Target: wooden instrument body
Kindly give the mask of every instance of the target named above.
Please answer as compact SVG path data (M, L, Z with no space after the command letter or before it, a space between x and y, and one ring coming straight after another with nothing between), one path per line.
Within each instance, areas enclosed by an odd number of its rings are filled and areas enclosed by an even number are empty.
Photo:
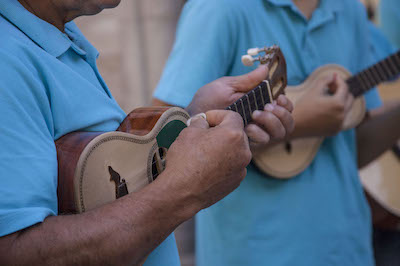
M359 171L362 183L372 210L373 224L381 229L398 230L400 229L400 195L399 191L400 185L400 146L398 143L396 147L397 151L396 153L393 149L386 152L377 159Z
M58 172L58 191L59 213L81 213L100 206L112 201L119 197L118 191L122 186L129 193L135 192L151 182L161 173L165 166L165 156L169 147L179 134L186 126L186 122L189 116L184 110L176 107L171 108L165 107L153 107L149 108L140 108L131 112L115 132L74 132L66 135L56 141L59 168Z
M311 137L309 138L295 139L290 141L290 149L284 144L277 144L254 155L253 161L260 170L274 177L284 179L291 178L297 175L306 169L310 165L319 149L320 146L323 141L324 137ZM336 73L345 79L350 77L351 73L341 66L333 64L320 67L309 76L305 82L297 86L289 86L285 88L286 95L293 103L296 109L296 103L307 91L314 87L317 82L327 76L330 76ZM358 97L355 100L351 109L344 120L343 129L348 129L354 127L360 123L364 117L365 113L365 101L363 97Z

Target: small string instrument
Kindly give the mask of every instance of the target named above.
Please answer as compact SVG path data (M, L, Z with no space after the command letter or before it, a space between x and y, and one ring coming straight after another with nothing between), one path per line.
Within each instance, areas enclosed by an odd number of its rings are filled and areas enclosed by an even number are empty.
M374 226L376 226L382 229L393 230L400 230L400 196L399 192L400 184L400 139L397 144L393 146L390 150L386 152L375 161L363 168L360 172L361 181L370 204Z
M336 73L345 79L351 93L355 98L352 108L346 116L342 128L344 130L355 127L363 120L366 111L364 98L360 96L369 90L382 82L389 80L397 76L400 72L400 50L392 55L359 73L352 76L350 72L341 66L333 64L323 66L314 71L305 82L297 86L288 86L286 89L286 96L296 105L296 101L303 96L306 91L314 86L317 81L327 76L331 76ZM295 139L285 143L275 145L258 153L253 156L253 161L260 170L267 174L277 178L287 179L298 175L310 165L319 149L320 146L324 139L323 137L309 137L311 138ZM244 56L242 61L246 65L250 65L255 61L261 61L257 58L251 57L259 52L260 49L256 48L248 50L248 55Z
M156 179L164 169L167 151L170 146L185 127L189 116L183 109L176 107L151 107L135 109L127 116L115 132L72 132L60 138L56 142L58 165L58 199L59 213L81 213L92 209L139 190ZM259 58L270 67L269 75L262 83L225 109L237 112L242 116L245 125L251 122L251 113L256 110L263 110L265 104L270 103L281 94L286 86L286 62L279 48L275 46L265 49L265 55Z

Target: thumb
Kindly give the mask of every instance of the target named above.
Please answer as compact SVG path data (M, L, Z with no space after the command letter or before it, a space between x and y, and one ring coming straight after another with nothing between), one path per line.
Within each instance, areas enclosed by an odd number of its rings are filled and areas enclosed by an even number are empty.
M324 76L316 81L315 86L313 86L310 90L320 94L325 94L326 92L332 95L335 94L336 90L335 83L335 79L336 79L335 75L327 75L329 76Z
M207 117L207 121L211 127L222 126L222 127L235 128L239 128L243 129L244 126L242 117L237 113L235 112L224 110L211 110L206 113Z
M203 112L192 117L187 121L187 125L191 127L193 127L207 129L210 127L207 121L207 118L205 114Z
M245 93L253 89L257 86L264 80L268 77L269 70L267 66L268 65L260 65L259 67L252 71L246 74L240 76L232 77L232 87L237 91L235 92L240 92Z

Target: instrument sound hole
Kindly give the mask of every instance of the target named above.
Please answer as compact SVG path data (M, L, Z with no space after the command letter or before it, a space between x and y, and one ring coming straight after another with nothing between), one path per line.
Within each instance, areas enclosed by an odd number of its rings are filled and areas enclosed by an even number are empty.
M397 158L398 159L400 160L400 146L398 143L396 146L395 144L392 148L392 152L393 151Z
M163 160L165 160L166 154L166 149L164 148L159 148L159 151L158 149L160 156L160 158Z
M154 181L161 173L164 170L165 166L165 160L167 152L167 149L165 148L160 147L156 151L153 156L152 163L152 177Z
M291 154L292 152L292 144L290 142L286 142L285 145L285 149L288 154Z
M154 154L152 161L152 176L154 181L158 176L159 174L158 170L157 165L157 163L156 154Z

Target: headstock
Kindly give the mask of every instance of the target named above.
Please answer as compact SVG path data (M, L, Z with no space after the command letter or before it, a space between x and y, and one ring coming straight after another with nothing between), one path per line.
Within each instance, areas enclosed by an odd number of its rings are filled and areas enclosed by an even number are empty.
M259 48L252 48L247 51L247 55L242 56L242 63L246 66L250 66L254 65L254 62L260 62L260 64L266 64L269 69L269 73L267 79L270 83L273 98L276 99L280 94L284 93L284 90L287 84L287 80L286 63L284 56L280 49L277 45L272 45L274 46Z

